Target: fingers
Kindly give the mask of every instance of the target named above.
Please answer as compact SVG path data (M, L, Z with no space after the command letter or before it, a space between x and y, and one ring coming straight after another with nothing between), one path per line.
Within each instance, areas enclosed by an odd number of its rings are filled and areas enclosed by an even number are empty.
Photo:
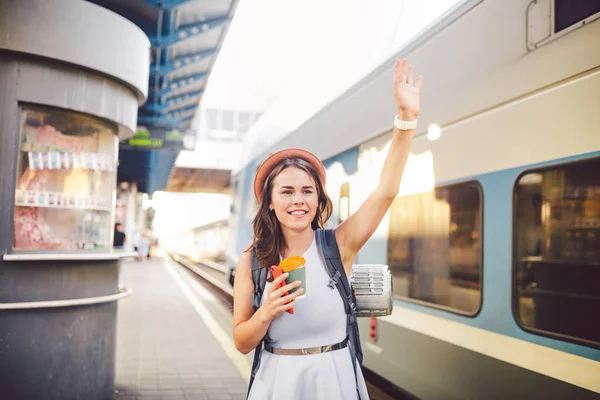
M279 307L283 305L289 304L291 302L295 302L295 300L298 296L302 295L303 291L301 289L293 293L279 298L273 301L273 306L275 307Z
M395 62L394 79L394 80L399 81L401 80L401 76L400 78L401 72L401 61L397 59Z
M273 292L274 296L279 297L283 296L284 294L301 285L301 281L295 281L291 283L284 286Z
M395 68L394 77L395 81L400 82L404 82L410 85L413 85L414 71L414 66L409 64L406 59L399 60L397 59L395 63ZM423 77L419 76L416 83L415 88L420 89L422 82L422 78Z
M280 284L285 281L285 280L288 276L288 273L284 273L275 279L273 281L269 289L269 292L273 293L279 285Z
M395 67L394 78L397 82L401 82L405 81L406 77L405 71L406 67L406 59L401 59L403 60L396 60Z
M288 303L288 302L296 299L297 297L302 295L303 293L303 289L301 288L296 291L295 292L288 295L284 296L281 298L284 303Z
M416 87L418 91L419 90L420 90L423 80L423 77L421 76L420 75L417 79Z
M279 307L278 311L282 312L286 311L294 307L295 303L295 301L290 301L292 302L283 305Z

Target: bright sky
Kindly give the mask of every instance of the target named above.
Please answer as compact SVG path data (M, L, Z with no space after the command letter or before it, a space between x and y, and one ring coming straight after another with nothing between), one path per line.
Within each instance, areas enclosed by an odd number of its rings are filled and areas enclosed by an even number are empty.
M404 43L461 0L314 0L292 1L270 0L240 0L235 16L211 74L201 107L248 111L265 111L264 115L250 132L242 148L247 151L271 141L295 129L331 100L399 50ZM183 224L201 225L222 217L211 212L224 203L215 196L194 195L193 207L177 207L173 201L167 201L169 194L163 194L164 200L155 205L157 212L155 224L165 224L156 227L158 232L173 225L168 221L183 220ZM202 157L202 148L187 156ZM241 159L240 154L231 154L235 159Z
M235 16L211 75L201 107L266 111L263 116L247 136L241 154L231 154L232 160L224 164L233 164L234 171L243 166L256 149L262 149L294 130L336 97L394 54L409 40L460 1L455 0L306 0L299 2L269 0L240 0Z
M209 80L208 88L202 101L203 107L248 110L266 110L278 96L291 94L307 85L312 89L321 88L319 93L312 91L311 95L319 98L335 96L351 83L367 73L396 51L407 40L457 2L457 0L325 0L282 1L278 0L240 0L231 26Z

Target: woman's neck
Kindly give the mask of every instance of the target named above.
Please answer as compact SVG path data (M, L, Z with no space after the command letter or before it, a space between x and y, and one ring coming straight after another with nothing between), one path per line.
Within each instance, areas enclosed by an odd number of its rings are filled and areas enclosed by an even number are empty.
M310 226L305 229L301 231L297 231L282 227L283 234L285 239L286 247L283 251L282 257L284 258L292 256L298 256L303 254L307 251L311 244L314 238L315 234L313 230Z

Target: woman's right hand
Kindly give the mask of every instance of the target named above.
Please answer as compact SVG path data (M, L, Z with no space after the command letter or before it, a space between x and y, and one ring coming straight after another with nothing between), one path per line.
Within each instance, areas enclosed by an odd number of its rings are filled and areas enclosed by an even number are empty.
M288 273L285 273L273 280L273 281L269 287L266 300L260 308L263 314L264 319L269 322L276 318L284 312L294 307L295 302L295 298L301 295L303 291L302 288L291 294L284 296L285 293L290 291L299 286L300 286L301 282L297 281L292 282L278 289L275 289L288 277Z

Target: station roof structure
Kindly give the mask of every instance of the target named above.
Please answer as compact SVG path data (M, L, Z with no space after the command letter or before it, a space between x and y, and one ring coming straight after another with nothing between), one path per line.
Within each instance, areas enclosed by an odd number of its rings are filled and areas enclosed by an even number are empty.
M145 32L151 42L151 60L147 102L139 108L136 138L120 145L118 181L136 182L139 191L151 194L166 187L172 169L180 150L187 148L182 138L186 136L194 145L192 124L212 69L229 27L239 0L87 0L93 3L110 10L130 20Z

